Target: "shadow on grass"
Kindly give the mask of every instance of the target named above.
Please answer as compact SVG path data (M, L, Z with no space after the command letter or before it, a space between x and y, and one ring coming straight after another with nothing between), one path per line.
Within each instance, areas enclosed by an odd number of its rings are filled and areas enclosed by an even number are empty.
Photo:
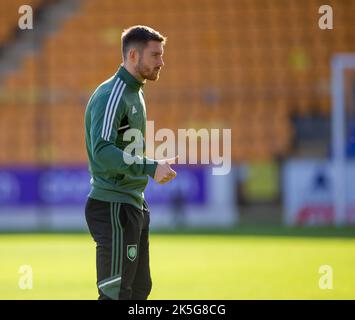
M304 237L327 238L355 238L355 226L349 227L329 227L331 226L323 227L293 227L271 226L239 226L227 229L207 228L179 228L171 230L165 229L158 229L151 231L152 234L165 235L219 235L242 236L251 236L294 237Z

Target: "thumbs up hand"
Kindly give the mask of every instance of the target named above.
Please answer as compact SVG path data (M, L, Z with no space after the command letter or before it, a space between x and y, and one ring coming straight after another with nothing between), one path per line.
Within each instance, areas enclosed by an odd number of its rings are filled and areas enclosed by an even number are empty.
M160 184L163 184L175 178L177 174L170 166L170 164L174 164L177 161L178 157L177 155L176 157L162 160L158 160L158 163L155 174L154 179L156 181Z

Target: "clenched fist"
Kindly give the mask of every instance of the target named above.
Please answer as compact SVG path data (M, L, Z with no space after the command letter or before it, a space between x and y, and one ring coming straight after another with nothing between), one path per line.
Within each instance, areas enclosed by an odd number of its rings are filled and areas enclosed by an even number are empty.
M156 181L160 184L163 184L175 178L177 174L170 166L170 164L175 163L176 159L177 161L178 156L174 157L176 158L172 158L163 160L158 160L158 163L155 174L154 179Z

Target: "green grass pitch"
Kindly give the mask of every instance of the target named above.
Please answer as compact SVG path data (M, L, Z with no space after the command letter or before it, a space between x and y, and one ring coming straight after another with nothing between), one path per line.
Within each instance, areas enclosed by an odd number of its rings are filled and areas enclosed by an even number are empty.
M151 256L151 267L153 286L149 299L355 299L355 242L354 229L344 232L337 230L330 235L322 231L312 235L299 233L285 232L276 229L270 233L256 232L233 232L222 234L193 234L189 232L177 234L152 233L150 238ZM88 234L1 234L0 241L1 272L0 277L0 299L96 299L95 245ZM22 264L32 266L33 286L31 290L19 289L19 282L22 275L19 271ZM319 289L319 280L322 275L318 272L321 265L328 265L332 267L333 289Z

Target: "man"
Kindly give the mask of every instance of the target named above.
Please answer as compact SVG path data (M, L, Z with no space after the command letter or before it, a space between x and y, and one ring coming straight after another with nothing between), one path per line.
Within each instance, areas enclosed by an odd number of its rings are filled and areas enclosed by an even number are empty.
M123 63L116 74L98 87L89 100L85 115L86 146L89 162L89 170L92 177L91 182L92 187L85 208L86 220L91 234L97 245L96 250L97 285L100 299L147 299L152 287L149 264L149 210L144 198L144 192L149 176L162 185L176 177L176 172L169 166L177 158L157 161L149 159L135 150L128 153L126 149L131 143L124 134L128 130L138 130L144 138L146 127L146 112L142 87L146 80L157 81L161 69L164 65L163 58L163 49L166 39L156 31L146 26L133 26L122 33L122 49Z

